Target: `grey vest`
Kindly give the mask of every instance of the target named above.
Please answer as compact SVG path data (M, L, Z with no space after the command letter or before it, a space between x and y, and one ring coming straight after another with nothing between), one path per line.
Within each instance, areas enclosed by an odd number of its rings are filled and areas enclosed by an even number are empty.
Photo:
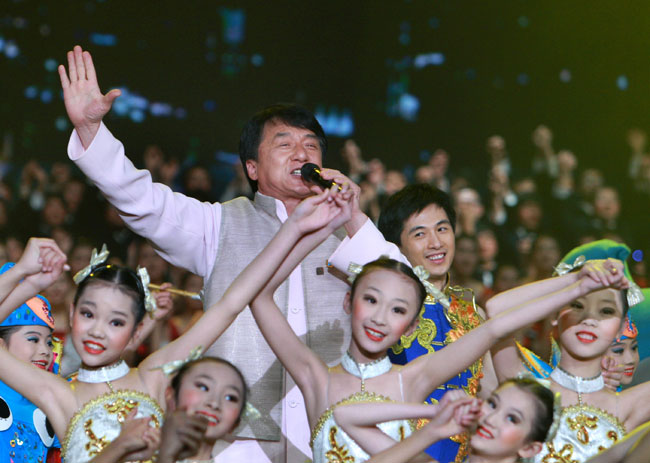
M254 420L246 420L237 432L237 436L267 440L279 440L281 433L281 402L284 388L284 370L260 332L248 307L208 350L207 354L222 357L232 362L243 371L250 391L249 401L261 412L261 418ZM221 224L217 255L210 275L205 284L205 309L220 298L234 279L264 248L281 226L281 221L277 218L275 199L257 193L253 202L245 198L237 198L222 205ZM350 322L342 307L343 298L349 286L345 281L330 273L327 267L327 260L341 242L341 232L331 236L303 260L301 267L307 325L306 343L328 364L339 359L349 344ZM287 312L289 282L285 281L276 292L274 298L277 304L286 316Z

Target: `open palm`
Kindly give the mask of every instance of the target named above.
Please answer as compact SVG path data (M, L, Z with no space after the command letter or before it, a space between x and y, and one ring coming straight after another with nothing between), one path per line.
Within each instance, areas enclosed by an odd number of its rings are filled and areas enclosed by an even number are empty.
M97 131L103 117L111 108L113 101L122 93L117 88L104 95L100 91L96 76L92 58L88 52L82 50L80 46L75 46L73 51L69 51L67 55L68 61L68 73L63 65L59 66L58 70L64 95L64 101L67 113L72 123L78 131L83 145L87 147Z

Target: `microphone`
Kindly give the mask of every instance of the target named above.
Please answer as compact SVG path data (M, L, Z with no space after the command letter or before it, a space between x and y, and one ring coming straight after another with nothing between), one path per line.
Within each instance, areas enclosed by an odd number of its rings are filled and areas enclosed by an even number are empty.
M343 188L332 180L324 179L321 175L320 167L313 163L305 163L301 168L301 174L302 178L306 181L317 185L324 189L329 189L335 184L339 192Z

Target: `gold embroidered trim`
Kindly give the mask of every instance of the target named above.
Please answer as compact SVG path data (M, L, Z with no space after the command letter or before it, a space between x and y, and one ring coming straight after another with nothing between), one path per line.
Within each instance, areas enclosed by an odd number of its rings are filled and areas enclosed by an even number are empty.
M591 405L583 404L581 405L571 405L563 408L562 415L567 417L569 419L568 414L593 414L611 423L616 427L622 437L627 434L625 426L617 417L602 409Z
M164 412L156 400L147 394L142 392L133 390L122 389L115 392L109 392L101 395L85 403L73 416L67 428L65 437L62 444L61 455L65 459L68 446L72 437L72 431L83 417L87 410L109 400L111 397L117 400L128 401L134 399L150 403L156 412L163 416ZM160 426L160 422L154 414L154 425ZM89 425L85 424L84 429ZM106 402L105 406L110 405ZM88 420L91 421L90 425L92 425L92 420Z
M351 455L349 453L348 449L344 445L340 446L336 440L336 435L338 432L338 428L335 426L330 429L329 436L329 441L332 448L324 454L328 463L355 463L355 458Z
M547 447L548 453L541 459L542 463L580 463L576 460L572 459L574 448L572 444L566 444L558 451L556 451L553 442L547 442Z
M325 423L331 416L335 408L339 406L353 403L374 402L395 403L397 402L385 396L373 392L364 391L358 392L332 405L321 415L312 432L309 446L313 448L314 439L320 434ZM415 424L409 419L409 423L412 432L415 431Z

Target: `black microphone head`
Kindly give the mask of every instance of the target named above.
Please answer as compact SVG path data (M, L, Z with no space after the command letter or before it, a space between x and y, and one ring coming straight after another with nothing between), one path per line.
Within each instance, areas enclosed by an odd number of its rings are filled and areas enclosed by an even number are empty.
M320 168L316 164L312 163L305 163L301 168L301 175L304 180L314 183L320 176L319 173Z

